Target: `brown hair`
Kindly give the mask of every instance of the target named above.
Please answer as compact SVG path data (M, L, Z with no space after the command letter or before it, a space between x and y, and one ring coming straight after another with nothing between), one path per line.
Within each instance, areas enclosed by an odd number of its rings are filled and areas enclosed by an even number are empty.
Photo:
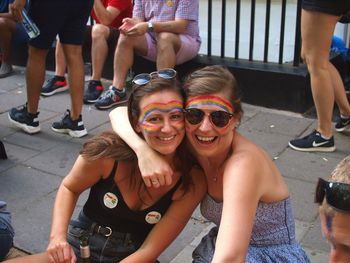
M136 156L129 146L117 135L113 132L102 132L104 133L90 139L84 144L80 154L85 158L89 160L94 160L102 158L111 158L117 160L136 160ZM135 127L141 111L139 106L142 99L145 97L161 91L168 90L173 91L179 95L184 101L184 93L179 83L176 79L169 80L160 78L155 78L145 85L138 85L134 84L133 89L128 102L128 115L131 125L136 132ZM184 193L188 191L190 186L194 183L189 175L189 171L191 170L192 164L187 157L189 154L183 141L176 150L176 155L179 159L175 164L176 169L182 173L182 188ZM147 190L142 181L135 178L130 178L130 183L134 184L138 181L140 182L139 189L139 194L142 189Z
M234 108L234 112L239 121L243 114L241 103L240 94L238 87L237 82L235 78L230 71L222 66L215 65L213 66L208 66L201 69L195 71L188 76L185 81L184 86L185 93L187 98L195 96L211 94L222 92L227 96L227 98Z
M350 184L350 155L348 155L348 156L338 163L334 170L333 170L329 179L330 182L336 182L341 183ZM328 204L326 198L324 198L323 202L320 207L325 213L329 215L334 213L334 209Z

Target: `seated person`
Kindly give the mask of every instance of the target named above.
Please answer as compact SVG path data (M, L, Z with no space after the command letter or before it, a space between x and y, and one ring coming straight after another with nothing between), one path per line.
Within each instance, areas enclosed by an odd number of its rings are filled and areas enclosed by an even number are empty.
M329 182L320 178L316 190L315 201L321 205L319 209L322 231L324 235L331 245L330 262L345 263L350 262L350 171L350 154L338 164L332 173Z
M130 123L139 136L145 139L150 147L155 150L166 159L174 170L172 184L160 188L160 182L153 180L153 188L148 188L142 181L136 157L128 146L114 132L105 132L100 135L89 140L85 143L72 169L62 182L58 190L53 212L53 218L49 244L46 252L8 261L8 263L21 262L29 263L52 262L75 262L75 258L79 256L79 237L89 235L92 262L102 262L106 263L115 262L155 262L163 250L171 243L184 227L202 198L206 191L205 177L198 168L190 169L189 156L182 142L185 133L182 108L183 104L182 88L175 79L164 79L160 77L156 77L144 85L138 85L130 97L128 108ZM79 196L85 189L90 189L90 194L77 220L71 222L68 230L69 221Z
M2 0L0 3L0 49L2 58L1 59L0 74L0 78L4 78L10 75L13 71L11 59L11 51L12 39L17 29L20 33L21 40L25 41L28 40L27 35L22 27L22 25L18 24L16 20L13 15L9 13L8 6L13 1L7 0Z
M0 261L4 259L13 245L14 232L13 228L11 224L11 217L10 212L8 212L6 208L6 204L4 201L0 201Z
M91 38L92 75L85 91L84 98L84 103L93 103L96 101L103 91L103 86L101 82L101 78L104 65L108 52L109 48L115 48L119 34L118 27L122 25L122 20L127 17L131 17L132 13L132 0L95 0L91 15L96 23L92 26L90 35L90 30L87 32ZM55 59L56 57L55 76L47 81L46 85L41 89L41 95L46 96L50 96L68 89L67 82L65 78L66 64L61 44L57 40Z
M157 70L168 68L172 68L176 65L181 64L195 57L199 51L200 45L199 29L198 24L199 0L194 0L190 1L184 0L149 1L138 0L134 1L133 17L124 19L120 28L121 34L119 38L114 57L114 69L113 82L108 91L105 91L95 103L96 108L101 109L107 109L126 101L125 81L127 74L133 63L135 52L149 60L156 62Z

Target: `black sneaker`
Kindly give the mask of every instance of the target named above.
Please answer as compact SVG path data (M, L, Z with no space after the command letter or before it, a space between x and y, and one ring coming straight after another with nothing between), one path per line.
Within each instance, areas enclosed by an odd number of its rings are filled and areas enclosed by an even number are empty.
M336 131L341 132L346 130L348 125L349 127L350 125L350 117L344 118L340 117L339 121L336 123L335 127Z
M79 138L84 136L87 135L87 131L84 126L81 114L77 120L73 121L70 116L70 110L67 109L62 119L58 122L54 122L51 127L53 131L60 133L66 133L70 135L71 137L75 137Z
M46 96L50 96L56 94L54 93L62 92L68 90L67 82L65 79L65 77L55 75L53 78L49 79L44 87L42 87L41 91L41 95Z
M314 130L312 133L302 138L298 139L292 140L289 142L289 146L293 149L299 151L308 151L312 152L314 151L327 152L331 152L335 151L334 140L333 136L329 139L324 139L318 131Z
M9 111L8 116L9 121L21 129L25 132L31 134L37 133L41 130L40 129L38 118L39 112L35 114L28 113L26 104L25 105L18 108L13 108Z
M91 103L95 103L98 99L102 93L104 89L101 82L102 81L90 80L88 84L88 86L84 94L83 100L85 104Z
M123 91L120 91L113 86L110 86L108 90L102 93L102 94L98 100L96 101L95 106L98 109L107 109L122 103L128 100L127 99L125 88L124 87Z

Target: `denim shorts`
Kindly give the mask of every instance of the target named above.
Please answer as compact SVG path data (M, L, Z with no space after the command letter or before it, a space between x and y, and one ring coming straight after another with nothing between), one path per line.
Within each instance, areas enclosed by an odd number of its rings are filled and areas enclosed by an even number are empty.
M89 237L89 243L90 249L91 259L93 263L115 263L120 261L137 250L140 247L141 243L133 240L132 235L129 233L115 232L114 230L109 236L109 232L105 235L102 233L96 233L95 231L92 233L91 229L87 229L84 227L79 227L71 223L69 227L68 232L67 238L69 243L72 247L78 259L80 256L80 238L84 235ZM78 218L75 222L81 223L83 225L89 224L91 225L94 223L81 212Z
M4 227L0 228L0 261L4 259L13 245L13 236L11 232L8 228Z
M309 11L315 11L319 12L338 16L346 14L350 9L350 1L348 0L303 0L302 4L302 8Z

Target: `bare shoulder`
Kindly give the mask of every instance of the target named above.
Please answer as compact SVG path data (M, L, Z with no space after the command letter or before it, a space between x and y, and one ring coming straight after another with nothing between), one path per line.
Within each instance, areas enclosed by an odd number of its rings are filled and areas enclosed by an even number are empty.
M232 153L230 157L227 161L225 168L224 176L225 180L234 181L235 183L239 182L243 180L247 183L252 182L256 185L260 185L266 179L265 176L268 172L274 165L273 163L265 151L241 135L237 134L233 142L232 147Z

